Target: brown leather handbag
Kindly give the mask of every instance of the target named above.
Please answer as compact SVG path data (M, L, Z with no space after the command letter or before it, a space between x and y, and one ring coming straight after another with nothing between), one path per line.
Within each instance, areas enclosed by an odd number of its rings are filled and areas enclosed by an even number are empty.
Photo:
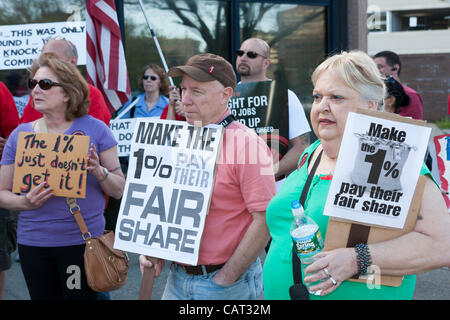
M79 227L86 244L84 255L84 266L88 284L91 289L97 292L106 292L115 290L120 288L126 283L128 274L129 263L129 259L125 251L114 249L114 231L105 231L103 235L93 239L81 214L80 208L76 203L76 198L67 198L66 202L68 203L70 210L76 221Z
M92 238L81 213L80 208L77 204L75 198L65 198L71 213L74 217L79 227L82 234L82 238L86 241L86 246L84 256L84 266L88 284L91 289L97 292L106 292L118 289L126 283L128 274L129 262L129 258L125 252L113 248L114 242L114 235L113 231L105 231L103 235L96 238ZM48 133L48 129L45 122L44 118L40 118L36 122L35 132Z

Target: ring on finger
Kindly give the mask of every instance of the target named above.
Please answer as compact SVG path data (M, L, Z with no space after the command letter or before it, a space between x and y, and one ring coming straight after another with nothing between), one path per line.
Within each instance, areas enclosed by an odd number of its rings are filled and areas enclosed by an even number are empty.
M337 285L337 282L333 277L329 276L329 278L331 281L334 287L335 286Z
M325 268L327 267L323 268L323 270L326 275L326 276L330 278L331 276L327 268Z

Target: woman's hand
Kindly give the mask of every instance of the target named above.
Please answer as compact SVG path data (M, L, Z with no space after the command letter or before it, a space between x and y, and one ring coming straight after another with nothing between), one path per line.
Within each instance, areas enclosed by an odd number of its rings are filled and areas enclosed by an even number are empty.
M184 117L184 111L182 107L181 98L179 88L175 87L176 86L172 86L170 87L169 96L169 107L173 109L178 115Z
M332 292L337 288L338 288L343 281L348 279L358 272L358 269L356 259L356 254L353 248L342 248L334 250L320 253L315 256L315 262L308 266L305 270L305 283L311 283L321 281L320 283L311 287L310 290L315 291L321 290L321 295L326 295Z
M175 104L175 111L179 116L184 117L185 117L185 115L181 100L178 100Z
M178 88L175 86L170 86L169 97L169 101L170 107L175 108L177 102L181 101L180 93L179 88Z
M30 192L23 196L25 208L27 208L24 210L33 210L38 208L42 206L47 200L53 196L53 190L50 186L46 187L47 186L47 182L43 182L40 184Z
M104 172L100 164L100 160L95 147L93 143L91 143L90 150L89 150L87 170L92 174L97 181L102 180L104 176Z

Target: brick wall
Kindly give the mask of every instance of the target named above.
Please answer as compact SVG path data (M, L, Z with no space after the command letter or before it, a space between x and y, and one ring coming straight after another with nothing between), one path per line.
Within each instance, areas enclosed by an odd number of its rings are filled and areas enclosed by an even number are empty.
M450 93L450 54L423 54L419 55L401 55L402 67L400 78L403 83L417 91L421 95L424 102L423 114L424 120L431 121L445 118L447 114L447 100Z

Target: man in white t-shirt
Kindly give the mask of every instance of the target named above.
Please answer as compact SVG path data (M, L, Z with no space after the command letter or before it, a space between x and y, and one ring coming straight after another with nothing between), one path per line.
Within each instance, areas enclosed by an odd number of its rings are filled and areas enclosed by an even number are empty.
M299 158L303 151L310 143L310 133L311 129L306 117L302 104L294 92L288 89L289 121L289 136L290 148L279 162L275 174L277 180L281 177L286 176L291 172L296 169ZM257 38L251 38L244 41L241 45L240 50L237 51L236 69L241 78L241 83L257 82L271 80L265 75L270 64L270 47L264 40ZM283 180L277 181L277 190L281 185Z

